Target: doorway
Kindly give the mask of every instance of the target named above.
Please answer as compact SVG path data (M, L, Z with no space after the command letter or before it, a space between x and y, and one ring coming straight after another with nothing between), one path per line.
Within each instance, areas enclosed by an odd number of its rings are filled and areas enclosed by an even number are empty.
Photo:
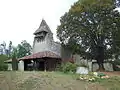
M39 64L39 69L40 71L44 71L45 69L45 61L40 61Z

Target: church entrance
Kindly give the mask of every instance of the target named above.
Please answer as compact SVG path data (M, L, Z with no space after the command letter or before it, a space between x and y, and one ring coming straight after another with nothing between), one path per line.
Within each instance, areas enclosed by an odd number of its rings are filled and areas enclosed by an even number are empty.
M60 65L61 60L54 58L37 58L39 59L35 59L31 60L29 59L24 60L24 70L27 71L34 71L32 70L41 71L55 71L56 68L59 63Z

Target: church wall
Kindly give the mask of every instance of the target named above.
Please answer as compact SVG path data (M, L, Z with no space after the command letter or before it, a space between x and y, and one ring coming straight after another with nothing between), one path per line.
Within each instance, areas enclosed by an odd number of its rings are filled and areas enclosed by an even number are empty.
M54 40L46 37L45 41L40 42L34 41L33 49L33 53L35 53L45 51L51 51L55 53L60 56L61 56L61 45L58 43L54 42Z
M33 49L33 53L35 53L45 51L49 51L50 50L50 46L49 45L46 41L40 42L35 41L35 43Z
M51 52L52 51L58 55L61 56L61 44L54 42L52 42L51 48Z

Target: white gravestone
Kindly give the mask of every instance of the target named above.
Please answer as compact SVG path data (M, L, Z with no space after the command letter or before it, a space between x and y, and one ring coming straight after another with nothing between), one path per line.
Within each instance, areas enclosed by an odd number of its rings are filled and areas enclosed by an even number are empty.
M18 68L20 71L24 71L24 61L20 60L22 61L19 61Z
M89 71L88 68L82 67L78 67L76 73L79 74L88 74Z

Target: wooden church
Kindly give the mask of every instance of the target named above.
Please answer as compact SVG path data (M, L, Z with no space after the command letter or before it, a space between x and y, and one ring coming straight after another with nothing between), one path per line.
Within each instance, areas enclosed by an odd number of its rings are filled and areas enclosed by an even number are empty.
M43 19L39 27L34 33L34 39L33 46L33 50L31 55L27 56L24 57L19 59L19 63L18 66L19 70L38 70L42 71L46 70L47 71L51 71L55 70L56 66L61 63L61 47L60 43L55 42L53 39L53 34L50 29L45 20Z

